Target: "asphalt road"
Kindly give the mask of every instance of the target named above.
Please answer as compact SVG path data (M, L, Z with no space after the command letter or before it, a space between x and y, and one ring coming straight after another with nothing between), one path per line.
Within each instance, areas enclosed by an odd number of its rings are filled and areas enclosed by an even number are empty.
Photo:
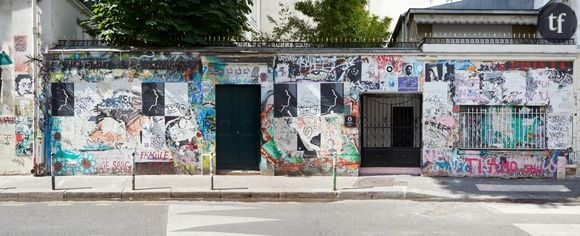
M580 235L580 204L530 204L439 202L421 202L397 200L374 201L348 201L321 203L287 203L193 202L6 202L0 202L0 235L433 235Z

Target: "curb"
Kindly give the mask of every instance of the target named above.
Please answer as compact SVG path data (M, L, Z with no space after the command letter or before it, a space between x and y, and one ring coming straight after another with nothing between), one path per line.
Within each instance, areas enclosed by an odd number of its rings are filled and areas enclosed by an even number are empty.
M81 192L65 191L64 193L63 200L82 200L86 199L93 200L108 200L121 199L122 195L121 192Z
M53 192L0 192L0 201L62 201L64 198L64 191L57 191Z
M434 202L487 202L510 203L548 203L552 202L573 203L580 203L580 196L574 197L560 197L556 198L547 196L529 197L484 197L473 195L456 196L444 195L439 195L435 193L413 189L389 189L377 191L353 191L349 190L327 191L309 191L293 192L271 191L232 191L216 190L194 191L164 190L160 191L142 190L112 191L65 191L59 190L50 192L46 191L31 191L27 192L11 191L0 191L0 201L18 201L22 202L31 201L92 201L96 200L107 201L163 201L170 200L185 201L189 200L194 201L265 201L278 202L282 201L311 202L322 201L320 202L351 200L408 200Z

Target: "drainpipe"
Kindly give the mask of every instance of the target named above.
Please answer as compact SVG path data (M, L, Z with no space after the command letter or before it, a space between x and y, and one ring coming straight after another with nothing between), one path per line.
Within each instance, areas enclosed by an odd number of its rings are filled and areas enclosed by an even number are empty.
M38 164L42 162L38 159L43 155L40 155L40 147L42 139L42 135L38 132L39 128L38 124L39 116L39 84L39 76L36 63L33 63L31 68L32 70L32 77L34 82L33 84L34 88L33 93L33 104L34 108L32 112L33 119L32 126L33 131L32 136L33 143L32 147L33 165L33 174L36 174L40 172L40 167ZM32 57L37 57L37 38L39 35L39 31L37 19L37 11L36 9L37 5L36 0L31 0L32 30Z

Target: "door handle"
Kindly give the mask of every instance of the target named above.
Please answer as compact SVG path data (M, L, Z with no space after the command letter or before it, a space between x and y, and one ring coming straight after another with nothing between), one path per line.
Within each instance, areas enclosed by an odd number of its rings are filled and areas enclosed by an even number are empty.
M239 135L240 134L239 130L235 132L237 133L235 134Z

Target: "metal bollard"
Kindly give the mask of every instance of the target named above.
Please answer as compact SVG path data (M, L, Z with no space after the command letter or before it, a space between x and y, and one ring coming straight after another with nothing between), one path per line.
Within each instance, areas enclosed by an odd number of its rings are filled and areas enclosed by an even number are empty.
M203 157L207 154L203 154L201 155L200 164L201 162L200 166L200 170L202 177L204 174L204 162L205 158Z
M210 152L210 157L209 161L210 161L209 165L210 171L209 169L210 173L211 189L212 190L214 190L214 174L213 157L213 153Z
M56 190L55 185L56 185L55 182L54 163L55 165L54 160L54 154L51 154L51 171L50 169L51 173L51 186L52 190Z
M132 190L135 190L135 171L136 167L135 162L135 153L133 153L132 156L132 165L133 163L132 172Z
M337 158L335 153L333 156L333 191L336 191L337 190L336 186L336 182L337 170L336 166Z

